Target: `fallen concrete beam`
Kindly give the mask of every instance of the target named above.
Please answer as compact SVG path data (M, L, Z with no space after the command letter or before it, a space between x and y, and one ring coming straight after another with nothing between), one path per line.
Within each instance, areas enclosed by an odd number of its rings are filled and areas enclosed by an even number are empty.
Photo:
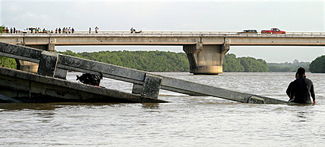
M41 50L29 47L24 46L14 45L9 44L0 42L0 56L5 56L21 60L23 60L38 63L40 59L41 55L41 54L43 50Z
M178 92L176 91L184 91L193 92L199 95L212 96L229 100L245 103L255 103L276 104L286 103L288 102L271 98L256 95L234 91L229 90L206 85L178 79L166 77L164 77L162 81L162 89ZM260 101L262 100L263 102Z
M79 58L60 54L59 56L58 63L58 68L75 71L79 71L85 73L91 73L95 74L102 73L104 77L106 77L124 81L132 83L136 83L143 84L145 77L146 72L128 68L118 66L104 63Z
M4 95L0 94L0 103L18 103L22 102L18 100L10 97L8 97Z
M245 93L238 92L215 87L196 83L191 82L184 80L161 76L155 75L161 78L161 88L167 90L191 95L195 95L212 96L229 100L246 103L263 103L270 104L287 103L286 101ZM79 58L70 56L64 55L59 54L58 57L56 66L61 70L75 71L79 71L85 73L90 73L97 74L102 73L104 77L106 77L131 83L144 86L147 72L113 65ZM35 60L39 62L41 55L41 50L31 48L22 46L11 45L3 43L0 43L0 55L10 56L8 57L26 58L30 60ZM62 74L61 78L64 78L65 74ZM43 51L43 53L47 51Z
M140 103L161 103L166 101L144 97L139 95L131 94L115 90L108 89L69 81L60 79L31 73L17 70L4 68L0 68L0 93L7 97L11 97L18 100L22 102L117 102Z
M161 80L161 89L163 89L175 92L192 95L212 96L229 100L245 103L252 103L258 101L253 98L258 98L263 99L263 103L269 104L273 104L286 103L286 101L278 100L261 96L233 91L215 87L183 80L168 77L160 76ZM114 65L97 62L85 59L82 59L65 55L59 55L58 67L63 69L84 72L94 72L92 73L100 72L106 77L118 80L134 83L138 85L143 85L146 73L146 72ZM262 103L260 101L257 102Z

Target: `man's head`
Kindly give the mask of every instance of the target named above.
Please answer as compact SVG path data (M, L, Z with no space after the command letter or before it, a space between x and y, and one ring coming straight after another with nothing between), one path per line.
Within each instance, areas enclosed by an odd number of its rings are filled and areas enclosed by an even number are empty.
M299 67L296 73L296 78L300 78L305 76L305 69L303 67Z

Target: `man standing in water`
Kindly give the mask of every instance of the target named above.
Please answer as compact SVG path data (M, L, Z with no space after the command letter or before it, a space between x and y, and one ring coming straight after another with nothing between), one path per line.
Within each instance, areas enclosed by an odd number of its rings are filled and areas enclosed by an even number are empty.
M286 91L286 92L290 99L289 102L299 103L304 104L315 104L315 96L314 89L312 81L305 76L305 69L301 67L299 68L298 69L296 75L296 80L290 83Z

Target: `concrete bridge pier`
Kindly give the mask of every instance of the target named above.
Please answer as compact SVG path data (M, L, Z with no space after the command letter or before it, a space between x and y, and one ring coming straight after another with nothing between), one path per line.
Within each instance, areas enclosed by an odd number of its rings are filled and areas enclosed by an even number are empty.
M212 74L216 75L223 72L223 62L225 54L228 52L229 48L229 44L219 45L205 45L201 43L197 43L196 45L185 45L184 44L183 49L187 55L189 61L190 67L190 72L194 74Z
M27 61L20 60L16 60L17 65L17 69L24 71L36 73L38 72L39 65L36 63L31 62ZM54 44L50 44L48 45L25 45L33 48L35 48L40 49L48 51L55 51L55 46Z

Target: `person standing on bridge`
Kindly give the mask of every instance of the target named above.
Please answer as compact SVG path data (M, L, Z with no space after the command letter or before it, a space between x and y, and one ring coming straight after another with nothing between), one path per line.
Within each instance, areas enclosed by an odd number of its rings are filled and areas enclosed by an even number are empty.
M305 69L301 67L297 70L295 77L297 79L290 83L286 91L286 92L290 99L289 98L289 102L291 102L303 104L315 104L315 98L314 87L312 82L310 79L306 78L305 71Z
M96 26L95 29L95 33L98 33L99 28Z

